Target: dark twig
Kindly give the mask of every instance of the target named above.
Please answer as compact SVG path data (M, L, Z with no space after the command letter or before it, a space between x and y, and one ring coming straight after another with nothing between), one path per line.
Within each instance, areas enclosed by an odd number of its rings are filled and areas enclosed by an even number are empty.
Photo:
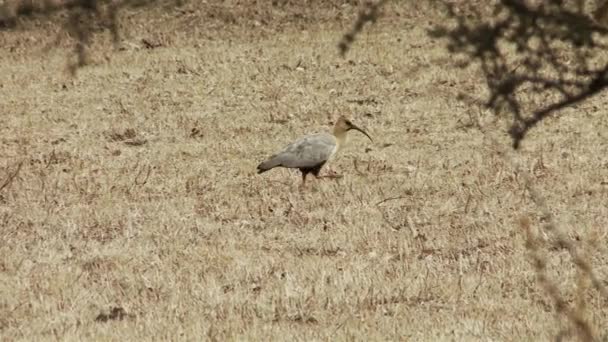
M9 173L7 177L4 181L0 186L0 191L1 191L13 182L13 181L20 171L22 167L23 163L23 161L20 161L15 170L11 173Z
M386 202L392 201L395 200L404 199L408 197L402 196L398 196L396 197L392 197L384 199L380 201L375 204L377 206Z

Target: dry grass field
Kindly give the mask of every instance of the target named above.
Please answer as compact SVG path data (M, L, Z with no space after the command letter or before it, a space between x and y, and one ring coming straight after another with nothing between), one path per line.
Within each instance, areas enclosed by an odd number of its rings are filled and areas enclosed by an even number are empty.
M608 119L604 94L559 114L532 131L519 152L511 152L506 120L456 97L462 92L484 101L487 92L479 69L458 69L442 42L428 38L425 30L443 19L429 7L395 3L375 25L367 28L344 59L339 57L336 45L356 17L356 6L318 3L291 7L189 1L177 9L139 9L121 13L123 32L119 48L115 51L107 34L97 37L88 65L72 77L66 70L72 46L56 22L33 19L0 33L0 236L0 340L249 340L538 341L576 337L572 322L538 281L533 256L545 261L547 282L576 317L586 321L596 338L608 337L608 302L592 286L556 236L544 228L547 218L526 189L527 174L565 235L605 285L608 274ZM309 189L299 191L299 172L279 168L258 176L255 165L302 134L325 130L342 113L373 136L373 144L357 132L329 168L344 177L336 180L310 178ZM527 235L538 240L526 248Z

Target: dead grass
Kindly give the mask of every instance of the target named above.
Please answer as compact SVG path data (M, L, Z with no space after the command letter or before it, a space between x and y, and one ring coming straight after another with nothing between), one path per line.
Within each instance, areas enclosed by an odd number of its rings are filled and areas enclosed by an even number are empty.
M74 79L65 73L66 51L51 48L45 59L28 52L54 39L35 31L1 33L3 42L18 44L12 53L0 55L1 89L0 166L0 196L0 337L9 340L153 340L549 340L562 333L565 322L557 314L551 297L538 284L518 218L527 216L537 245L545 254L545 275L553 280L565 304L584 311L584 318L598 336L606 336L607 301L580 279L579 269L541 226L544 219L526 190L525 180L491 139L509 147L506 123L456 98L461 91L483 99L485 89L476 69L456 69L440 43L425 36L430 19L414 8L400 8L402 16L380 21L360 36L345 60L338 58L337 42L357 13L353 8L338 24L321 21L316 25L269 27L257 36L250 26L237 24L219 31L185 29L179 15L149 18L144 11L125 15L131 23L150 22L152 26L133 26L120 51L100 50ZM568 111L573 114L548 120L525 142L519 158L573 245L584 250L586 259L601 280L607 277L606 239L608 187L605 100L601 96ZM254 170L259 161L299 135L326 128L329 120L345 113L375 138L374 145L358 135L331 167L345 176L337 181L318 181L305 193L297 192L298 174L278 169L260 176ZM490 137L476 127L478 122L485 127L504 128ZM147 49L140 38L155 39L163 44ZM21 48L18 42L32 38L37 44Z

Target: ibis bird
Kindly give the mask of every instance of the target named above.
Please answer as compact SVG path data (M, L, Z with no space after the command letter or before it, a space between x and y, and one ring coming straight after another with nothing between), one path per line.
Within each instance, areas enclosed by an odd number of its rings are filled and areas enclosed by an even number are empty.
M276 167L292 168L296 168L300 170L302 175L302 186L305 186L307 174L312 173L317 179L323 166L345 145L348 130L356 130L362 133L372 141L372 138L362 129L358 127L342 115L336 122L331 133L319 133L307 135L301 137L257 166L258 173L260 174Z

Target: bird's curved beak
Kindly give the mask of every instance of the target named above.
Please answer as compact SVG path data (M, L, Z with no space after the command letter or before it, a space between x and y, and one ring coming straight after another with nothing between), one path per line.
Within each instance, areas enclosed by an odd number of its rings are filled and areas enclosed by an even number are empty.
M356 130L360 132L366 136L373 142L373 139L369 136L367 132L366 132L362 129L354 125L351 125L350 129L352 129Z

